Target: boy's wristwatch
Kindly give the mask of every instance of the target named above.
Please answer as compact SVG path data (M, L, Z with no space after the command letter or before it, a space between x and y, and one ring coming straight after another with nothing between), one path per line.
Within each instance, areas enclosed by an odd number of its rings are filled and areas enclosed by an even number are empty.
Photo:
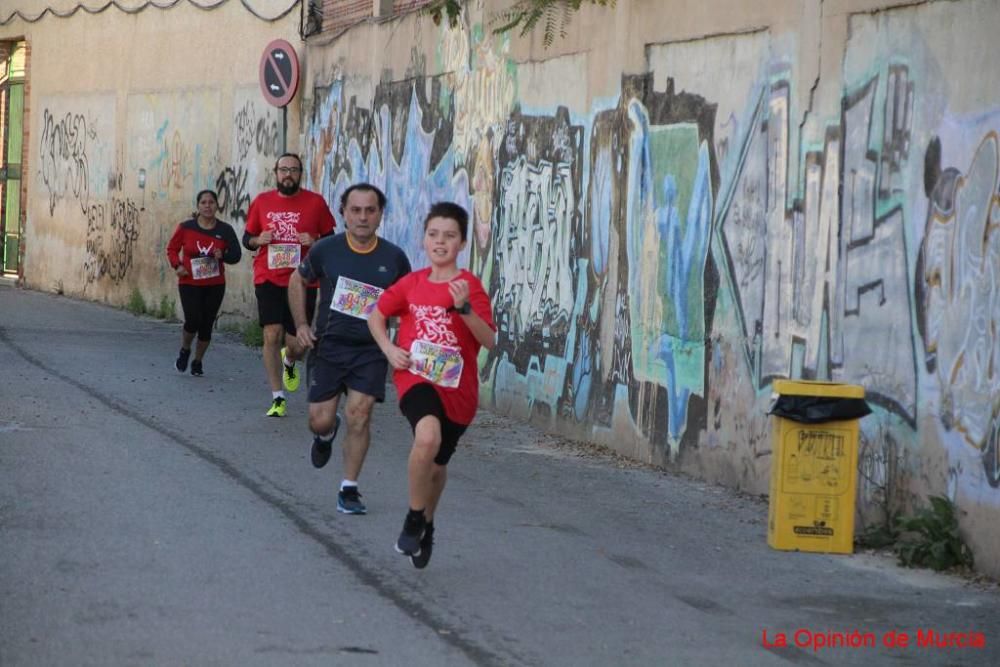
M467 301L460 307L453 306L448 309L451 313L451 311L459 313L461 315L467 315L472 312L471 303Z

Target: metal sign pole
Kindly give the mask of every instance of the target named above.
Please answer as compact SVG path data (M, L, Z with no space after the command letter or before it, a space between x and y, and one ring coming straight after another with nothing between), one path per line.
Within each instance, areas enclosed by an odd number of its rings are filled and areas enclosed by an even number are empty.
M287 152L287 130L288 126L287 121L287 106L281 106L281 124L282 124L280 136L281 148L280 154Z

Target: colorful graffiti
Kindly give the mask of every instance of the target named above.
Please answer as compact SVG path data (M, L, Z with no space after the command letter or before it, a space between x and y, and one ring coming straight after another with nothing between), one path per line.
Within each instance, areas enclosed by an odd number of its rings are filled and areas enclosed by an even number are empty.
M657 421L666 420L670 453L676 454L688 422L689 402L696 396L699 404L705 393L706 334L710 327L714 297L706 287L706 276L714 275L714 266L708 261L713 209L713 183L719 180L709 151L712 144L715 107L696 95L675 92L671 80L665 93L652 92L652 80L633 79L633 87L646 93L628 106L632 126L628 188L629 213L625 230L629 269L628 285L634 379L665 392L669 404L666 412L650 403L653 414L643 432L652 432Z
M1000 134L990 130L981 140L967 168L941 167L941 139L935 138L929 144L925 158L925 182L929 205L916 276L916 292L921 308L918 322L924 341L924 360L927 372L935 378L941 390L939 417L946 430L959 432L966 443L982 450L987 480L992 487L1000 486L1000 305Z
M355 97L345 104L342 82L336 82L325 90L317 91L317 103L305 157L310 181L308 187L322 193L334 211L339 210L339 197L351 183L363 181L377 185L386 193L388 200L380 231L405 250L417 267L424 261L421 243L423 216L433 202L440 200L454 200L469 209L470 201L467 171L457 166L454 152L447 150L452 140L453 111L451 103L444 96L439 79L428 81L407 81L379 84L369 107L361 106Z
M218 150L220 91L199 90L182 92L170 91L163 93L137 93L128 96L128 116L127 169L132 174L143 168L149 175L146 186L146 195L154 201L161 200L186 208L190 206L195 193L202 188L213 186L222 161Z
M188 190L192 187L191 178L190 164L191 158L190 149L179 131L174 131L172 135L168 136L169 123L165 122L157 132L157 140L161 146L161 152L153 162L158 168L160 189L182 191Z
M364 180L382 186L389 198L382 231L421 264L419 215L436 199L454 199L473 210L473 252L469 257L493 294L499 333L497 347L486 361L483 376L495 375L497 384L520 383L530 413L610 424L617 404L624 400L643 434L671 441L674 452L684 434L691 401L704 405L704 342L714 298L705 291L706 276L714 276L708 254L716 164L711 156L713 107L694 95L652 92L650 77L626 78L622 103L595 124L608 146L586 151L588 128L572 121L566 108L548 116L527 114L513 108L502 125L492 124L472 139L460 142L467 155L456 149L453 107L457 96L444 94L441 79L421 79L379 84L370 105L346 97L342 80L317 91L306 156L311 183L333 206L349 183ZM588 193L584 180L588 169L616 171L614 179L603 180ZM611 199L622 216L611 216Z
M777 377L800 377L849 381L866 385L869 399L905 417L912 424L916 417L916 345L910 324L912 318L903 211L899 198L898 175L907 158L913 92L905 67L893 66L888 71L889 93L884 96L881 117L877 117L876 100L879 78L875 76L843 98L841 124L827 127L822 150L804 150L803 195L794 198L788 189L794 175L789 173L789 82L779 74L761 88L744 142L737 155L739 168L721 194L717 225L721 239L719 246L731 287L736 294L748 367L761 388ZM879 138L873 130L884 121L885 133Z
M580 254L574 242L579 239L583 129L570 125L567 109L560 109L553 118L531 118L516 112L509 121L503 138L496 170L499 174L494 217L494 257L497 267L491 284L495 313L500 331L499 345L506 348L516 366L524 369L529 359L520 356L554 345L548 352L562 358L566 356L565 342L574 305L575 280L570 260Z
M315 90L306 157L310 182L333 206L349 183L365 180L381 185L390 198L382 231L421 264L419 216L433 199L455 199L471 210L473 224L467 261L491 291L499 330L497 347L481 356L482 397L498 409L567 433L604 442L644 441L649 459L670 461L704 445L751 452L733 465L741 481L762 473L753 460L769 455L765 407L774 378L789 377L861 383L878 412L872 437L904 453L917 427L926 370L940 386L943 425L982 454L989 483L1000 487L1000 376L995 369L1000 347L996 267L1000 258L1000 135L987 131L964 168L942 168L940 140L915 146L918 87L912 61L884 56L843 88L836 115L805 130L796 113L795 79L788 61L771 59L765 37L751 36L745 47L760 55L759 74L744 76L747 93L720 118L710 96L677 89L669 73L623 76L618 96L582 111L560 106L526 109L518 102L516 72L501 54L506 47L474 31L463 40L450 33L440 48L449 73L426 77L417 61L398 82L382 76L369 100L347 92L357 81L335 78ZM912 198L914 179L924 167L927 201ZM882 483L884 463L874 458L866 462L875 485ZM925 219L924 236L914 235L914 220ZM726 415L732 400L742 401L735 415ZM925 166L913 158L926 148Z

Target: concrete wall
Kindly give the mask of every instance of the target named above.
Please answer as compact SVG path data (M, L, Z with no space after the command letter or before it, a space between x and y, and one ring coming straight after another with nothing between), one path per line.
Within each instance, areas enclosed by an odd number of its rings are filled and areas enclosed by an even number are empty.
M766 493L771 453L767 410L775 377L802 377L862 383L876 412L861 422L861 508L869 516L887 493L907 503L946 493L963 509L962 525L983 569L1000 575L1000 106L1000 77L988 75L1000 55L1000 6L993 0L922 2L785 0L768 2L619 0L615 9L586 8L574 18L568 35L546 51L539 36L495 38L485 26L489 12L506 3L473 2L466 23L454 31L415 14L386 23L369 22L309 47L302 136L309 184L333 202L349 183L365 179L382 185L391 199L383 230L421 263L419 220L432 200L451 198L474 211L474 234L466 260L490 288L500 329L497 349L481 358L484 403L565 435L604 444L635 458L678 467L701 477L754 492Z
M185 0L163 10L144 0L122 0L99 13L72 12L80 3L68 0L45 0L51 11L42 13L38 2L15 0L0 10L0 40L26 40L29 47L25 182L27 193L23 279L29 287L122 305L137 288L148 304L158 304L163 296L176 300L176 283L165 257L165 246L177 223L193 213L195 192L208 187L219 192L222 219L232 222L241 235L249 202L259 191L273 185L273 163L286 142L281 110L265 104L258 85L259 61L264 48L272 39L283 38L298 46L299 9L293 0L229 1L207 10ZM255 311L249 260L231 271L223 312L249 314ZM288 114L290 137L298 138L299 104L294 100ZM145 189L139 189L139 171L145 171Z

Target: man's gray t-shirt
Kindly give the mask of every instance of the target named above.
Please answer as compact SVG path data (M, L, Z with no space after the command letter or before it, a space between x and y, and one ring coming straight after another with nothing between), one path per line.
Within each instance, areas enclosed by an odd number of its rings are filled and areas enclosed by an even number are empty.
M320 281L320 294L315 322L315 335L320 339L351 346L375 345L367 324L367 317L383 291L412 270L409 261L402 249L382 238L378 238L376 248L366 253L359 253L349 248L346 232L322 239L314 244L298 268L300 274L307 282Z

